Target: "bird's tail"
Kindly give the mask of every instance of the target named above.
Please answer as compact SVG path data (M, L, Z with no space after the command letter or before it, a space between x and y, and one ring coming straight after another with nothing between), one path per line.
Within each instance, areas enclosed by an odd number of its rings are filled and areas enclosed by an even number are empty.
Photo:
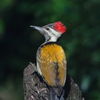
M59 97L51 87L50 89L50 100L64 100L64 96L63 98L64 94L64 90L63 89L60 96Z

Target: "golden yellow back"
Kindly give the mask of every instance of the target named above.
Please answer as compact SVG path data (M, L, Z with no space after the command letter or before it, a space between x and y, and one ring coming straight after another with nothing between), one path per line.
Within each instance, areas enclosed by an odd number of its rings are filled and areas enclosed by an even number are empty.
M64 86L66 78L66 68L67 70L66 65L66 59L64 51L61 46L58 45L54 43L52 45L52 43L50 44L46 44L41 47L41 49L39 49L39 53L38 57L37 61L38 59L39 66L42 72L42 74L46 81L50 86Z

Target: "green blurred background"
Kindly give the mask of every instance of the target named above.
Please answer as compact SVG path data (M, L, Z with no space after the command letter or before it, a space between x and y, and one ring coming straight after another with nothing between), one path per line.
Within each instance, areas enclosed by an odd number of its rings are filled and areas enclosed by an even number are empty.
M29 27L31 25L37 25L41 26L54 22L58 21L62 21L67 27L67 31L63 36L59 42L65 50L68 62L68 73L74 80L79 86L82 91L84 96L86 100L100 100L100 0L0 0L0 100L24 100L23 91L23 83L22 85L23 77L23 71L30 61L35 63L35 59L36 51L40 44L44 42L44 37L37 31Z

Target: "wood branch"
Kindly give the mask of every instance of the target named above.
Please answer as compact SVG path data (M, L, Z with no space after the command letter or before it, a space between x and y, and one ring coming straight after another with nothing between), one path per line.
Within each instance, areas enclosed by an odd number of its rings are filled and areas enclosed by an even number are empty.
M34 66L33 68L30 64L24 69L23 78L23 82L24 96L24 100L50 100L49 93L49 89L45 82L42 80L41 76L39 76L36 72L35 74ZM82 94L80 90L79 89L78 85L75 83L74 83L73 79L69 76L67 74L67 78L66 83L64 88L65 90L65 97L64 95L65 100L84 100L84 98L82 98Z

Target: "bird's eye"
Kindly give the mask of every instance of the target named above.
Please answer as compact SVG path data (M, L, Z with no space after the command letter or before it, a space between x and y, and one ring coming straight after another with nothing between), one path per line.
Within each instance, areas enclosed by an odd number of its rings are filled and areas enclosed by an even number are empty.
M49 30L49 28L46 28L46 30Z

